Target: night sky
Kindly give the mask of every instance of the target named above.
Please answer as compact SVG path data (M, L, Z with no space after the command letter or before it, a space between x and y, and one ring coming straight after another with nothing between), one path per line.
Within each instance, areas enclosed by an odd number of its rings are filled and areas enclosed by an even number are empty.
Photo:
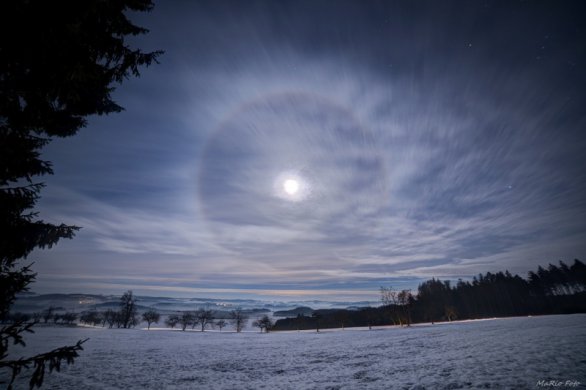
M377 300L380 285L411 289L430 277L454 280L506 269L524 276L539 265L586 258L586 43L585 2L575 1L396 1L235 1L160 2L151 13L131 15L131 19L151 32L130 42L144 50L166 50L159 63L143 71L141 78L127 80L113 95L126 110L120 114L90 118L88 127L72 138L54 140L42 156L54 163L55 176L45 178L47 186L39 203L40 216L49 222L75 224L83 227L75 239L62 241L55 249L35 252L36 292L90 292L119 294L128 289L151 295L279 299Z

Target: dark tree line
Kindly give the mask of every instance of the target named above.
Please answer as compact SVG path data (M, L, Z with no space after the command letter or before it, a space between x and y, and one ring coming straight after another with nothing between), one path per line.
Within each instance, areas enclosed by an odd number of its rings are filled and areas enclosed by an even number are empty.
M471 281L458 281L454 287L447 282L443 282L443 291L438 286L440 281L429 281L419 287L418 304L421 315L428 312L433 313L426 320L448 320L457 318L462 319L503 316L531 315L536 314L557 314L581 312L586 311L586 266L580 261L576 259L570 267L560 260L559 266L550 264L546 270L539 266L537 273L529 272L527 280L507 272L489 273L479 275Z
M549 263L548 268L538 267L537 272L529 272L529 285L533 293L550 296L555 295L569 295L586 291L586 268L584 264L578 260L575 260L573 265L569 266L560 261L558 266Z
M408 290L396 290L386 287L381 288L382 307L354 310L327 309L314 311L312 316L299 315L295 318L279 319L275 325L274 330L292 330L330 328L342 328L354 326L368 326L393 325L408 326L412 323L448 321L496 317L554 314L586 313L586 265L576 258L571 266L560 261L558 266L551 264L546 268L539 267L537 272L529 272L527 279L512 274L507 271L503 272L481 274L468 281L459 280L455 283L433 279L420 284L415 296Z

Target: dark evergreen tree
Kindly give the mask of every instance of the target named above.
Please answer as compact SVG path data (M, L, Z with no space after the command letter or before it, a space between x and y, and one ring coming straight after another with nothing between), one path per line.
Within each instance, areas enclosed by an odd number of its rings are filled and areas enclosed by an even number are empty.
M570 269L563 261L559 261L559 271L565 291L566 294L570 294L574 293L572 277Z
M338 310L334 315L335 318L339 323L343 331L345 327L345 325L348 319L348 315L346 310Z
M432 322L439 321L444 317L445 307L449 305L449 294L450 296L449 286L438 280L432 279L419 285L417 299L423 315L426 320Z
M576 258L573 265L570 268L571 277L573 288L578 292L582 292L586 291L586 265Z
M86 124L86 116L118 112L123 109L110 98L115 85L131 75L139 76L139 66L151 64L161 52L144 53L128 46L125 37L146 33L147 30L132 24L125 15L125 11L148 11L153 7L150 0L101 1L97 0L77 1L12 0L0 3L0 232L0 320L7 316L16 294L26 290L35 277L28 263L22 264L34 249L50 248L63 238L72 238L79 228L62 224L56 225L40 220L34 208L43 186L35 177L53 173L51 163L41 159L41 149L49 143L53 137L65 137L73 135ZM47 363L48 371L59 370L62 360L70 364L82 348L82 342L29 358L9 360L7 349L9 342L24 345L22 334L31 330L32 323L19 322L0 329L0 369L12 370L11 384L24 367L33 367L33 372L29 384L31 388L42 384Z

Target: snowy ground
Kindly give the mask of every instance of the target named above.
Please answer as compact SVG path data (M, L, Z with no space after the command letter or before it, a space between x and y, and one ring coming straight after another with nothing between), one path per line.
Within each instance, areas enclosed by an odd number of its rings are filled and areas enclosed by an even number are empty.
M314 332L284 332L265 334L258 333L154 331L81 328L37 328L37 333L28 338L28 353L39 352L89 337L81 356L74 365L46 377L44 389L199 389L364 389L525 388L586 388L586 315L568 315L465 322L403 328ZM560 386L538 386L539 380Z

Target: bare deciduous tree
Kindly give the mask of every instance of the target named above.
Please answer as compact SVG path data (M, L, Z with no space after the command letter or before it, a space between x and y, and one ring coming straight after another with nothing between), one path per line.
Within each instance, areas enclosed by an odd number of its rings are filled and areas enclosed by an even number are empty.
M252 322L252 326L254 327L258 327L260 332L262 333L262 329L263 329L260 323L260 320L255 320Z
M42 314L42 318L44 322L45 323L49 323L47 322L53 318L54 311L56 309L52 306L51 306L47 309L43 310Z
M80 323L84 323L90 325L96 326L100 324L102 324L103 318L103 317L100 313L95 310L91 310L82 313L79 318Z
M165 321L165 324L171 328L172 329L180 322L180 318L179 315L175 314L170 314Z
M237 332L241 332L242 328L243 329L248 318L244 313L242 309L241 308L237 308L230 313L230 317L235 327Z
M129 290L122 295L120 302L120 312L119 310L120 318L120 327L125 328L129 328L134 326L138 324L138 317L136 305L136 301L131 290Z
M20 323L27 323L31 320L31 316L28 314L20 312L16 312L8 315L3 322L15 324Z
M400 306L403 319L406 326L411 326L411 310L414 299L412 295L410 290L401 290L397 295L398 306Z
M312 313L312 317L315 321L316 325L316 332L319 333L320 328L320 324L321 314L317 313L319 312L314 312Z
M189 311L184 311L179 318L179 324L181 325L182 331L186 331L187 326L192 325L193 325L195 321L195 317L193 313Z
M103 327L106 325L107 321L106 315L105 312L98 312L98 315L99 323L97 323Z
M191 328L193 331L198 324L199 324L199 320L195 311L191 311L191 321L190 326L191 324Z
M39 323L42 318L42 313L40 312L36 312L32 313L32 318L35 323Z
M142 314L142 318L148 325L147 329L151 330L150 329L150 327L152 323L158 323L160 319L160 314L156 311L153 309L149 309L151 310L148 310Z
M111 328L116 324L117 320L117 313L113 310L112 309L108 309L102 314L103 316L104 322L108 324L109 328Z
M73 312L65 312L61 317L63 323L69 325L73 324L77 319L78 318L78 314Z
M454 320L457 316L457 312L455 307L453 306L449 306L449 305L445 307L445 316L448 320L450 322Z
M402 326L401 316L397 309L398 301L398 292L392 289L392 287L381 287L380 289L381 297L381 301L384 306L388 308L393 325L397 325L397 323Z
M259 328L261 333L264 329L266 334L267 333L271 330L274 325L271 319L266 315L265 315L259 319L254 321L252 325Z
M199 309L195 314L195 318L196 318L198 323L200 324L202 333L204 331L206 326L211 323L213 322L213 312L212 310L204 309Z
M218 320L215 324L220 330L221 331L223 330L221 329L227 325L227 322L223 319Z

